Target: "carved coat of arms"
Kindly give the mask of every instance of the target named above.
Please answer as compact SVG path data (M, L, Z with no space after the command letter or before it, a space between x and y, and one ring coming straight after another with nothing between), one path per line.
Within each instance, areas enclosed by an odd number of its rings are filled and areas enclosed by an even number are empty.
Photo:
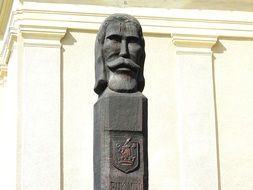
M133 171L138 168L139 164L139 143L137 142L132 142L132 138L127 138L126 140L124 139L122 140L116 139L112 141L112 148L113 152L112 159L113 166L125 173L129 173Z

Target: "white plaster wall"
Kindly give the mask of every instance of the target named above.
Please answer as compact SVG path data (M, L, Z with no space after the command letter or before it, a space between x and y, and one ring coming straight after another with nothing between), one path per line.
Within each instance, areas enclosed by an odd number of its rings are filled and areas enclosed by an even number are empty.
M253 41L249 40L235 39L221 39L214 48L214 72L216 99L218 132L218 141L221 188L225 190L251 190L253 187L252 177L253 161L253 142L252 135L253 91L252 83L253 79L253 55L251 51L253 48ZM66 190L77 189L88 189L92 188L92 167L93 105L97 99L96 95L93 91L94 79L94 43L96 34L94 32L76 31L70 31L62 42L64 50L63 53L63 60L64 116L64 181ZM149 155L150 189L179 189L179 180L178 133L176 102L175 59L175 50L170 38L165 36L145 36L146 44L146 56L145 71L146 85L143 93L149 98Z
M145 36L146 50L146 55L145 70L144 72L146 80L146 85L143 93L148 97L149 104L148 109L149 117L148 115L149 145L149 176L150 190L154 190L159 189L163 190L172 189L179 189L179 177L178 138L176 102L176 73L175 50L170 38L165 36L163 37Z
M19 188L22 190L31 190L35 189L40 190L56 190L60 189L61 183L61 131L61 114L60 116L61 100L60 80L61 74L61 53L59 45L44 46L36 41L32 44L28 39L24 39L24 45L22 51L22 62L20 62L20 71L24 71L19 76L19 85L21 86L19 90L19 110L21 114L19 122L19 134L18 141L19 145L18 149L19 153L18 168L20 170L18 173L18 183L21 184Z
M253 140L252 136L253 132L253 55L253 40L231 39L221 39L220 41L214 49L216 53L214 54L215 58L214 62L215 78L218 128L220 168L221 180L221 190L249 190L253 189Z
M97 97L93 90L94 82L94 44L96 35L94 32L76 31L70 31L62 41L64 50L63 53L63 96L64 104L63 109L64 157L64 178L65 190L69 190L74 189L78 190L85 189L92 189L93 183L93 163L92 159L93 143L93 105L96 101ZM171 39L167 36L145 36L146 46L146 54L145 71L146 85L143 93L148 97L149 105L149 116L148 120L149 140L149 178L150 190L161 189L159 190L175 189L179 188L178 138L176 122L175 85L175 63L174 59L175 51Z
M16 180L16 146L17 140L16 142L17 132L17 53L16 48L13 48L9 61L8 68L8 77L7 81L5 81L3 85L0 85L0 149L1 153L0 160L0 189L8 189L13 190L17 187L15 182Z
M63 140L64 158L64 189L69 190L74 189L79 190L88 189L92 189L93 185L93 105L96 100L96 96L93 91L94 79L94 63L93 54L95 37L94 33L71 32L66 35L62 42L63 44L63 116L63 132L64 136Z
M220 184L222 190L251 190L253 186L252 178L253 162L253 140L252 135L253 116L253 88L252 84L253 78L253 53L253 40L236 38L221 38L214 48L214 80L216 96L215 100L217 115L219 160ZM92 189L93 183L93 165L92 161L93 137L93 105L98 98L93 91L94 79L94 50L95 32L86 31L70 30L62 41L63 46L62 61L62 75L61 79L63 95L62 99L63 123L63 150L64 190L71 190ZM176 108L176 72L175 49L169 36L145 35L146 53L145 71L146 85L143 93L149 98L149 176L150 190L163 190L172 189L178 190L180 185L179 160L178 110ZM0 86L1 111L0 140L1 149L7 153L2 156L0 162L1 166L0 177L5 180L1 183L1 188L10 189L15 189L16 155L16 118L17 68L16 62L17 57L12 54L10 58L8 70L8 79L4 86ZM26 80L34 81L29 76Z

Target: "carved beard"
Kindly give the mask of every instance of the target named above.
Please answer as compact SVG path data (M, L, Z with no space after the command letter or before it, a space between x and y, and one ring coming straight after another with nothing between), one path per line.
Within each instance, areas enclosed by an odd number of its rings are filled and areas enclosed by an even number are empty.
M137 74L134 72L130 70L118 70L114 72L112 72L110 71L108 83L108 87L112 90L118 92L136 92L137 90Z

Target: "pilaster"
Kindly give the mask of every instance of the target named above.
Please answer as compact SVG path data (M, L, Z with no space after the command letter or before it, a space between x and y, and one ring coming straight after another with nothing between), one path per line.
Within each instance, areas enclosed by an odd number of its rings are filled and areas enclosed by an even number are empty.
M0 85L3 85L5 81L7 75L8 67L8 66L4 64L0 64Z
M0 71L2 79L2 84L0 84L0 128L0 149L4 152L4 156L0 157L0 168L2 168L0 172L1 179L1 188L8 189L16 189L16 164L17 148L16 144L17 130L17 86L17 51L16 40L13 40L12 45L8 49L9 53L8 58L8 64L4 64L0 66Z
M61 77L62 64L61 59L62 50L60 41L64 36L66 32L66 28L52 27L45 27L24 25L20 25L19 30L19 70L19 120L18 143L19 147L18 164L18 189L23 190L31 190L35 189L40 190L58 190L62 189L62 133Z
M177 34L172 34L172 40L176 47L177 75L177 100L179 117L180 163L180 182L182 190L218 190L218 162L217 158L216 131L215 104L214 96L213 73L212 48L217 40L217 36L190 35Z

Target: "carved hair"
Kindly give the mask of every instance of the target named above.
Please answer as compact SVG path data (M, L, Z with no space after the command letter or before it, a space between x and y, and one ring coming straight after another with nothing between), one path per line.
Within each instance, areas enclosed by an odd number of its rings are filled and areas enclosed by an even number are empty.
M137 19L130 15L124 14L113 14L106 18L105 20L100 27L98 32L97 35L95 45L95 84L94 91L99 95L101 95L103 91L107 88L108 80L106 71L104 58L103 53L103 46L106 34L106 30L108 25L115 22L125 22L125 23L129 22L136 26L140 40L140 44L143 50L143 55L141 55L140 63L137 63L141 68L138 75L138 88L137 86L138 91L142 92L145 84L145 80L143 74L143 70L145 58L145 44L144 40L141 26Z

